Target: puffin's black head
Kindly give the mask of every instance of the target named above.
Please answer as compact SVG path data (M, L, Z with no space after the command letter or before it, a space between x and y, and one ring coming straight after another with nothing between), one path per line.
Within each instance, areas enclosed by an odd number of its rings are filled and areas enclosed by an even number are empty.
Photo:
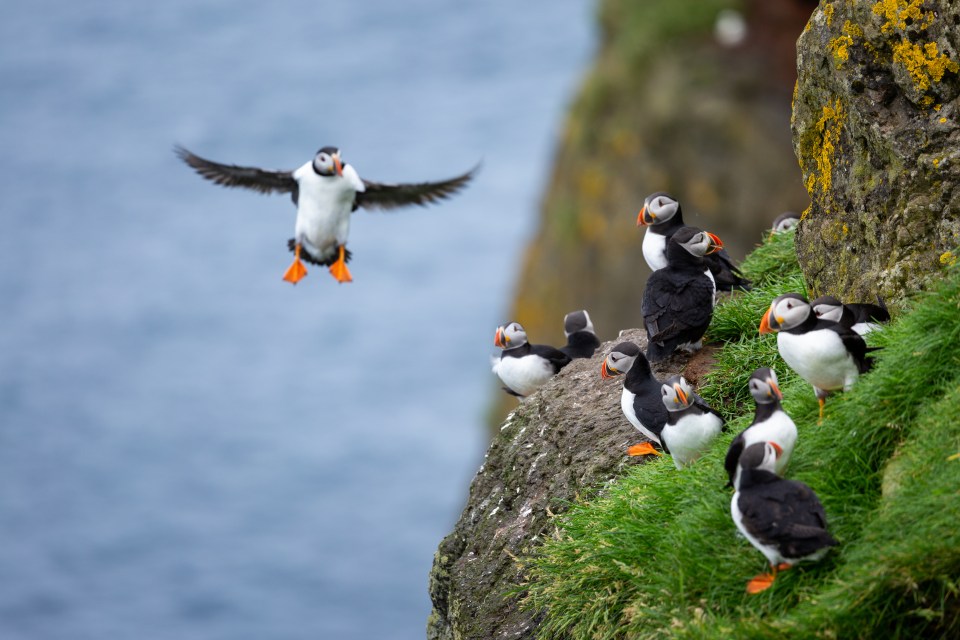
M518 347L527 343L527 336L522 326L516 322L512 322L497 328L495 335L495 345L503 349L508 349Z
M662 224L672 219L676 216L681 213L679 202L674 198L665 192L657 192L650 195L645 198L643 207L639 213L637 219L637 226L645 226Z
M716 252L723 248L723 242L715 235L693 227L684 227L679 230L668 240L666 250L668 260L683 259L684 252L696 258L702 258L706 255Z
M607 379L629 371L639 362L643 364L649 372L649 365L646 360L639 347L635 344L631 342L621 342L613 347L610 353L605 359L601 367L601 378Z
M318 151L313 159L312 166L314 170L318 175L326 177L338 176L342 176L342 163L339 149L331 146L325 146Z
M743 470L756 469L762 469L775 474L775 462L782 453L782 449L778 444L771 442L757 442L745 448L741 454L739 460L739 464Z
M586 310L579 310L566 314L564 321L564 331L567 338L572 334L579 331L588 331L594 334L594 328L590 318Z
M782 399L782 394L779 388L776 373L770 367L761 367L754 371L749 380L748 384L750 392L757 404L768 404Z
M782 330L788 330L801 324L807 319L811 312L810 304L805 297L796 293L788 293L775 298L772 302L768 310L763 317L759 330L761 334L774 332Z
M809 303L816 317L836 322L840 322L844 310L843 303L838 299L832 296L822 296Z

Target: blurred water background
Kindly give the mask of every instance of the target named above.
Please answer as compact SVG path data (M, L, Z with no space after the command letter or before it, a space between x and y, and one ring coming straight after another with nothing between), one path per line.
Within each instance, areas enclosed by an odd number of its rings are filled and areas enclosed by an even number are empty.
M484 413L489 396L493 328L504 319L523 245L530 238L560 121L594 46L589 0L465 3L448 0L338 2L221 0L34 2L5 4L0 29L0 212L0 636L3 640L421 638L429 608L426 583L433 552L459 513L487 440ZM318 266L295 288L282 281L295 211L288 198L215 187L181 165L170 150L176 142L214 160L286 169L298 167L322 145L337 145L362 176L381 181L441 179L459 173L483 158L483 169L469 190L438 207L354 215L351 237L353 284L340 286Z

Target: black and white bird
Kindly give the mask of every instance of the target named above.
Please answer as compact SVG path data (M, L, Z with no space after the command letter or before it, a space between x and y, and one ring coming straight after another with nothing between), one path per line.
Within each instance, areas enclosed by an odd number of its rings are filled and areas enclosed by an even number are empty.
M657 362L671 355L678 347L694 352L701 347L701 339L711 321L715 298L716 288L713 280L708 274L703 257L719 250L724 245L716 235L691 227L683 227L671 236L666 248L667 264L664 268L654 271L649 277L643 294L642 311L648 338L647 358L652 362Z
M495 336L495 345L503 349L500 359L493 362L493 370L504 384L504 390L512 395L523 397L528 396L545 383L572 360L568 355L551 346L530 344L522 326L516 322L512 322L497 328Z
M850 390L860 374L868 371L872 365L872 358L867 356L868 349L862 337L852 330L832 321L817 318L806 298L796 293L788 293L775 298L764 315L759 330L761 334L777 332L778 350L784 361L802 378L812 385L820 405L820 418L822 419L825 399L833 390Z
M678 470L690 464L702 455L721 431L724 425L724 419L702 399L682 376L675 375L665 381L661 387L661 399L668 412L668 419L661 432L661 441L664 447L671 455Z
M860 303L845 304L833 296L821 296L810 303L815 314L820 318L833 321L853 330L862 336L880 327L880 324L890 320L890 314L882 299L878 297L878 304Z
M662 446L661 433L669 415L661 399L661 391L662 383L655 378L648 362L638 345L631 342L621 342L613 347L601 366L601 378L608 379L625 373L621 398L621 407L624 415L631 424L650 441ZM649 441L629 447L627 453L632 456L660 454Z
M600 344L589 315L586 310L579 310L566 314L564 321L564 332L568 343L559 349L572 359L581 358L591 358Z
M772 231L775 233L782 233L790 230L796 228L800 221L800 216L793 212L784 212L775 219L772 224Z
M279 171L217 163L200 157L177 145L175 152L182 160L204 178L225 187L241 187L264 193L289 193L297 209L294 238L287 245L296 257L284 276L284 280L295 284L308 273L301 259L314 264L328 266L331 274L341 283L353 281L346 264L351 253L346 250L351 213L360 207L368 209L390 209L410 205L425 205L449 197L461 189L472 179L476 169L444 181L401 184L384 184L361 179L353 167L342 160L340 150L330 146L321 148L310 161L291 171Z
M679 202L671 196L661 191L647 196L637 219L637 225L646 227L642 248L644 257L651 270L655 271L666 267L667 263L666 250L667 240L680 229L685 227ZM726 251L721 249L716 253L704 258L719 291L730 291L736 289L749 289L750 281L745 279Z
M756 403L756 409L753 423L736 436L729 446L724 465L729 477L729 486L736 487L739 476L739 460L744 449L758 442L775 442L782 450L775 463L775 472L782 476L791 456L797 440L798 432L794 422L781 406L782 396L775 371L767 367L761 367L754 371L749 380L749 390Z
M731 502L731 516L737 528L757 550L765 556L772 571L756 576L747 583L747 593L754 594L763 591L773 584L778 571L785 570L802 561L816 561L822 558L830 548L839 543L828 533L825 511L816 494L804 483L782 478L774 472L779 446L770 442L757 442L744 449L739 461L740 480Z

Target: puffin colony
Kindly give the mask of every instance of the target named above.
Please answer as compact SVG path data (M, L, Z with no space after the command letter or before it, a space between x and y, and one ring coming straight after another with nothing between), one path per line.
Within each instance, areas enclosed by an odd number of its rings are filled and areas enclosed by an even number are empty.
M733 262L717 235L684 224L679 201L660 191L645 198L636 223L646 230L641 251L652 272L643 291L641 312L647 335L646 354L634 342L617 343L603 360L599 375L604 380L623 375L622 413L643 440L625 450L629 456L670 455L678 471L695 463L724 428L724 421L679 373L661 381L654 376L649 363L667 360L677 351L696 353L712 317L718 291L749 290L750 284ZM820 560L837 541L828 533L826 513L815 492L805 484L784 477L798 437L797 426L781 406L782 396L774 369L762 366L751 375L748 388L756 404L754 421L731 441L724 463L729 486L734 488L729 510L735 527L766 559L770 569L747 581L746 592L753 595L772 587L777 574L800 562ZM478 169L438 182L390 184L362 180L354 168L343 161L339 148L326 146L295 171L276 171L217 163L175 146L175 153L202 177L224 187L242 187L262 193L289 193L297 209L294 237L287 242L294 259L282 279L295 284L308 274L303 262L325 266L340 284L353 281L347 264L352 254L346 248L351 214L359 208L386 209L433 203L453 195L468 184ZM776 297L761 318L759 333L776 333L779 353L788 366L813 387L823 417L825 399L835 391L848 390L873 364L862 336L891 318L884 304L847 304L827 295L812 302L792 291ZM563 322L567 344L559 348L530 342L520 322L512 321L496 328L494 344L503 351L491 364L505 392L523 401L574 359L592 357L601 344L587 310L569 312ZM794 214L785 213L773 221L772 234L788 231L800 222Z
M720 291L749 290L751 283L741 273L715 234L684 224L679 201L664 192L648 195L637 217L637 226L646 229L641 251L652 272L643 290L641 311L647 336L646 352L633 342L617 343L601 362L600 377L605 380L623 375L621 406L624 417L637 430L640 441L626 449L626 456L669 455L679 471L697 461L725 428L723 418L700 397L686 379L678 374L661 381L654 376L650 364L667 360L677 352L693 353L700 349ZM770 569L747 581L746 592L756 595L772 586L778 573L800 562L818 561L838 542L828 533L826 513L815 492L803 483L784 477L798 438L797 426L781 405L782 395L775 370L762 366L752 373L748 385L756 406L754 421L730 443L724 462L729 487L734 489L729 511L735 527L766 559ZM881 299L878 304L845 304L829 295L810 302L798 293L786 293L774 299L760 320L759 333L777 333L778 351L788 366L811 385L819 402L821 421L826 398L834 392L850 389L860 375L870 370L873 361L862 336L891 318ZM497 327L494 343L503 351L493 363L493 370L502 381L504 391L523 400L575 358L591 358L600 343L586 310L567 313L564 323L568 344L560 348L529 343L523 327L516 321ZM771 233L789 232L799 221L794 214L782 214L772 225Z

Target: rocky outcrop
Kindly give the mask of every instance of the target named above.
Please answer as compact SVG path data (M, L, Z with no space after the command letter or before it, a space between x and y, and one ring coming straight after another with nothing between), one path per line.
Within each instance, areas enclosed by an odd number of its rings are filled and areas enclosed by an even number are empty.
M626 447L645 440L624 418L620 405L623 378L601 380L600 365L616 341L631 340L646 347L645 333L641 329L623 332L615 342L605 343L593 358L575 360L534 394L521 402L499 429L470 488L468 503L453 531L441 542L431 571L429 589L433 605L426 636L431 640L477 640L533 638L540 613L519 609L514 593L525 580L516 560L534 550L540 538L552 534L549 515L562 512L578 496L598 488L644 459L626 457ZM678 355L654 367L654 373L662 379L681 370L695 384L711 351L705 350L690 361Z
M794 97L792 126L794 142L812 204L805 213L797 237L798 256L809 286L815 295L830 294L853 300L870 300L878 293L888 300L900 300L956 259L955 251L960 242L960 38L960 4L950 0L839 0L821 3L798 42L799 77Z

